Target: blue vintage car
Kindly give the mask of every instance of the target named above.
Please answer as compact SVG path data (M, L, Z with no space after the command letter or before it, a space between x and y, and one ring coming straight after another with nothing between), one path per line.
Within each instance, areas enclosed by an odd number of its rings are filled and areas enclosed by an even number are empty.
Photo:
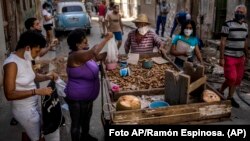
M66 2L59 2L57 5L55 19L55 32L56 36L61 35L59 34L65 31L71 31L77 28L82 28L87 30L85 31L89 34L90 34L91 28L91 20L87 12L86 11L84 3L80 2L64 1Z

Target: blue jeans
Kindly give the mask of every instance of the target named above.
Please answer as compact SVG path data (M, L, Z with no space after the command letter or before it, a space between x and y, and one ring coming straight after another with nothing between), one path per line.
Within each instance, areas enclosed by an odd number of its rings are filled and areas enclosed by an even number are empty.
M171 38L178 24L176 20L174 20L173 27L172 27L170 36Z
M157 35L159 35L160 26L162 26L162 30L161 35L164 36L165 28L167 17L168 16L161 16L159 15L157 19L156 32Z

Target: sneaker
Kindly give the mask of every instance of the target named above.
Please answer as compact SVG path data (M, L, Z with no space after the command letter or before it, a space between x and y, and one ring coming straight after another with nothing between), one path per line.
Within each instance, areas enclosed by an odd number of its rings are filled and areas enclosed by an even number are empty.
M18 124L18 121L14 118L12 118L10 122L10 125L14 126Z
M234 98L231 98L231 103L233 107L238 108L241 106L236 102Z

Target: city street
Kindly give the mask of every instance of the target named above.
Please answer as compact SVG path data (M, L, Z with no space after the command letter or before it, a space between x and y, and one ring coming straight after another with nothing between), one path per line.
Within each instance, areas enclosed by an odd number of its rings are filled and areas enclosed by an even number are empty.
M21 131L24 131L23 130L19 123L17 126L10 126L9 124L12 117L10 106L9 102L5 99L3 92L1 90L0 97L0 114L1 112L0 121L0 126L1 124L0 133L0 140L2 141L6 140L11 141L16 141L21 139ZM99 95L99 96L94 103L93 115L92 116L90 133L100 141L104 141L104 132L101 121L101 112L102 108L101 101L101 95ZM41 58L41 60L49 60L53 59L58 56L65 55L67 55L69 51L66 38L67 34L68 33L66 33L59 38L61 44L57 47L56 51L51 51ZM93 18L92 28L90 36L88 36L89 42L90 47L100 42L101 40L99 25L97 22L97 18ZM66 127L62 127L61 130L61 141L70 141L69 133L66 131L69 131L69 122L69 117L66 117ZM126 40L128 32L132 29L130 28L124 27L124 40L125 38ZM125 54L123 46L123 44L119 51L120 54ZM40 85L45 87L48 83L49 82L44 82ZM66 112L66 116L70 116L68 112Z

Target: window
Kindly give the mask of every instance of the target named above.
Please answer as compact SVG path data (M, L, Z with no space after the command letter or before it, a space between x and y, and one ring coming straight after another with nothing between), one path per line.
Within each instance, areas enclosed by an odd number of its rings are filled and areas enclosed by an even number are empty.
M63 7L62 10L63 14L65 12L82 12L83 10L81 6L66 6L68 7Z

